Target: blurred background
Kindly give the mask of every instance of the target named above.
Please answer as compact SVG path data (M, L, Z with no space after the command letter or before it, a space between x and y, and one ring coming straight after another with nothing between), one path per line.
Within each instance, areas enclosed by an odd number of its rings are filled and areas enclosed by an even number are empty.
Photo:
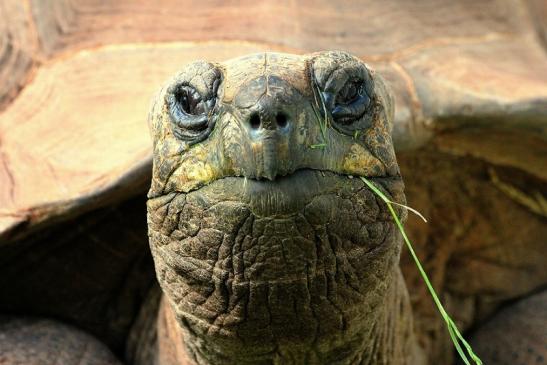
M407 201L431 220L427 226L411 216L407 226L435 286L444 292L443 299L464 329L478 318L486 318L505 303L538 289L547 283L545 240L547 235L547 2L543 0L254 1L0 0L0 268L0 312L48 315L78 325L97 335L118 352L143 295L153 276L146 247L144 196L150 177L151 142L145 121L151 98L160 85L186 63L197 59L222 60L250 53L268 51L304 53L330 49L346 50L361 58L388 80L397 101L393 136L407 190ZM140 283L130 301L114 304L109 298L123 284L108 277L93 260L104 260L115 244L118 255L111 275L132 270L123 280ZM426 317L439 315L424 293L410 293L416 310ZM407 281L421 280L405 253L401 260ZM445 330L433 321L427 330L433 337ZM73 282L89 280L94 289L78 290ZM134 232L116 233L115 224L132 225ZM102 323L100 316L114 316L118 322ZM60 291L51 291L53 284L65 287ZM101 241L104 255L94 249ZM59 232L74 231L58 240ZM95 240L88 236L89 230L95 231ZM103 308L98 315L91 306ZM77 217L83 224L71 225ZM30 259L23 251L34 251ZM126 317L118 316L122 306ZM529 281L531 271L537 279Z

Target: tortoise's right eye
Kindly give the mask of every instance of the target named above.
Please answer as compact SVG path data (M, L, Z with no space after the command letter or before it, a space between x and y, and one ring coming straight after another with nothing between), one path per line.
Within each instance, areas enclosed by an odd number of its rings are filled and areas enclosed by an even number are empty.
M220 81L220 77L210 85L211 89L207 91L206 95L201 95L197 89L186 83L175 85L168 89L166 97L167 105L171 119L173 133L178 139L191 144L203 141L210 133L214 126L214 122L212 112L214 108L217 96L217 91Z
M184 86L177 90L174 96L177 104L183 113L190 115L198 115L205 114L206 108L205 101L203 101L201 97L197 91L189 86Z

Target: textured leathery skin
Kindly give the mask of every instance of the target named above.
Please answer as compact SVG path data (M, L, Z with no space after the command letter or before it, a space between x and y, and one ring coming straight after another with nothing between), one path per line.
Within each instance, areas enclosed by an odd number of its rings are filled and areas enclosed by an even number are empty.
M221 64L197 62L186 67L158 95L150 115L150 124L154 142L154 169L148 204L149 237L159 281L180 327L187 354L198 364L401 364L408 362L413 343L408 298L398 267L401 238L385 206L357 176L367 176L395 201L404 202L403 188L390 137L392 110L390 97L381 79L356 58L341 52L326 52L305 56L274 54L253 55ZM370 106L356 122L366 127L353 133L349 124L335 126L333 119L322 128L321 105L317 100L326 97L325 105L331 105L339 90L354 79L363 80ZM203 127L203 115L197 119L174 110L178 90L190 86L207 102L209 127ZM216 87L219 94L213 109L211 93ZM182 129L200 123L200 129ZM323 148L313 147L321 141Z
M392 282L392 276L397 264L400 242L383 203L379 204L362 182L355 180L344 188L327 190L313 197L298 213L276 218L259 216L252 206L224 193L238 191L233 185L244 186L241 178L227 178L191 193L174 195L169 199L158 198L149 202L150 234L159 280L181 322L189 331L191 348L197 358L204 357L214 363L254 363L267 360L275 356L284 359L282 363L318 362L331 363L344 359L359 359L363 351L374 353L374 332L387 325L379 320L383 311L393 309L383 305ZM314 179L320 172L310 172L309 178Z

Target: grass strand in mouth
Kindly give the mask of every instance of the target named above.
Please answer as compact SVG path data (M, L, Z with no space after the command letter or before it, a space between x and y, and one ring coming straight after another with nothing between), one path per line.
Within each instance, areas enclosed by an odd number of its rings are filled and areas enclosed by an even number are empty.
M457 351L463 362L467 365L471 365L469 358L477 365L483 364L482 360L474 353L469 343L464 339L453 320L448 314L442 304L415 252L399 218L394 210L393 205L399 205L413 212L427 222L423 215L417 211L405 205L394 202L389 199L371 182L362 176L361 179L369 188L385 202L397 226L400 231L410 253L439 311L445 322L452 341ZM462 348L462 344L465 349L466 351Z
M317 119L318 118L321 135L323 142L321 143L311 145L310 148L315 149L320 148L322 149L327 147L327 130L329 123L328 118L328 114L323 96L322 95L317 86L317 82L315 80L312 76L315 87L313 88L313 92L314 100L316 105L313 109ZM324 117L323 118L318 110L322 108ZM317 99L319 95L319 100Z

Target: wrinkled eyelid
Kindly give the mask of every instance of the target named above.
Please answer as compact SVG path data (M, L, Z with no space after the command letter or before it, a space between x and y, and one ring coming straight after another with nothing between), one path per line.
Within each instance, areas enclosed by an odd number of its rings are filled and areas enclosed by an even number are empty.
M362 81L369 84L372 80L370 73L364 63L358 62L360 63L353 63L350 65L342 65L330 72L329 77L325 80L324 85L319 85L325 90L338 91L346 84L351 81Z
M202 61L197 61L189 65L188 65L171 80L166 94L174 93L180 88L186 86L196 90L202 97L206 99L216 94L218 90L218 86L222 82L223 76L223 69L218 65L213 63Z

